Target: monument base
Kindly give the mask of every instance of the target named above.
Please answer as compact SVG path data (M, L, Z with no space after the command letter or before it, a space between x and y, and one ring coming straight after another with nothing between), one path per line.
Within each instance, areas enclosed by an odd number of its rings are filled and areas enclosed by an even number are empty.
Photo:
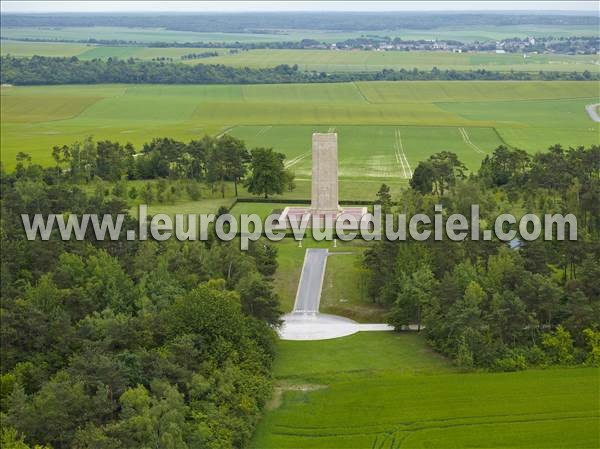
M337 210L314 210L309 207L298 207L292 206L284 209L279 218L279 225L274 229L284 229L292 227L292 220L295 227L299 227L305 219L308 223L308 228L319 227L331 227L335 228L336 220L343 215L350 218L357 223L356 227L351 229L359 229L361 221L367 218L369 215L366 207L342 207ZM344 228L350 230L351 228L346 227Z

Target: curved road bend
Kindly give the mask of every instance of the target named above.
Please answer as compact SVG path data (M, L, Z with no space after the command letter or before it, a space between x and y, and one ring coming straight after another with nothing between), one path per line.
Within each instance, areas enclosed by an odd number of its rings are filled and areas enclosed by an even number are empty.
M328 249L308 248L306 252L303 266L296 296L293 313L318 313L323 280L328 253Z
M596 104L586 105L586 110L589 116L592 120L596 122L600 122L600 116L597 109L600 104L600 103Z

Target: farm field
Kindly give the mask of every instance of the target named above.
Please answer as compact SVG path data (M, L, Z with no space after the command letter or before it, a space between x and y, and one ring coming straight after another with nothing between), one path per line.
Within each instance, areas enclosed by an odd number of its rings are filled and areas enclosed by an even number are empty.
M120 46L110 46L78 43L56 42L31 42L2 40L0 44L1 54L23 57L29 57L34 55L55 57L60 56L76 56L84 61L98 58L103 59L110 57L123 59L134 58L145 60L151 60L155 58L172 58L177 62L182 62L181 56L193 53L212 52L227 53L229 49L215 49L196 47L181 48L169 47ZM197 63L205 62L209 63L210 59L195 59L190 61Z
M260 423L251 446L256 449L285 448L416 448L434 447L439 448L474 447L499 448L555 448L559 440L562 447L592 448L598 447L600 432L597 423L600 413L598 369L591 368L534 370L512 373L459 373L444 359L432 352L419 335L382 332L366 332L339 339L309 342L280 341L274 374L278 382L277 395L265 417Z
M304 30L275 30L271 33L249 33L176 31L162 28L138 28L93 26L95 27L3 27L1 37L7 39L73 40L86 40L90 39L105 40L124 40L144 43L157 42L240 42L248 43L259 42L296 41L308 38L329 42L333 42L361 36L364 32L347 32ZM587 32L589 27L581 27L581 32Z
M585 105L598 102L600 86L594 82L362 82L357 83L273 85L90 85L84 86L2 87L1 124L2 161L8 169L14 166L16 153L23 151L32 155L34 162L52 165L51 150L54 145L68 144L92 135L95 140L110 139L139 145L155 137L168 136L184 140L198 138L206 134L218 135L227 132L246 141L250 147L269 146L287 155L286 164L296 172L297 190L291 197L308 198L310 172L310 136L312 132L334 129L339 133L339 165L342 199L370 199L383 181L396 187L406 184L418 162L441 150L455 151L470 169L476 169L485 155L502 143L530 151L540 151L557 142L567 146L597 144L600 125L591 121L585 111Z
M558 37L596 35L598 30L592 26L576 25L563 26L556 24L551 26L526 24L526 25L492 26L478 26L474 29L448 26L424 30L414 29L346 32L307 30L275 30L271 33L233 33L174 31L162 28L142 28L108 27L3 27L1 36L5 39L19 39L28 38L54 40L58 39L69 40L106 39L127 40L141 42L210 42L232 42L295 41L307 38L332 43L346 39L360 37L364 35L399 37L403 39L452 39L466 42L494 40L516 37L524 38L529 36L538 37L553 36Z
M547 54L529 55L525 59L522 54L469 53L433 52L370 51L300 50L268 50L254 50L230 54L223 52L218 56L203 60L207 63L216 63L244 67L271 67L282 64L298 65L300 70L334 72L379 71L385 69L411 69L430 70L435 67L441 70L448 69L462 71L482 69L504 72L509 71L526 71L530 72L547 71L583 71L600 72L600 58L596 55L551 55Z
M190 64L222 64L239 67L263 68L284 64L292 65L297 64L301 70L330 72L379 71L383 69L411 69L430 70L434 67L443 70L449 69L461 71L483 69L494 71L521 71L536 72L541 71L596 72L600 71L600 58L596 55L529 54L525 59L522 54L468 53L433 52L369 51L298 50L259 49L231 54L227 48L214 49L197 47L181 48L130 46L104 46L88 44L46 42L1 41L1 55L26 56L75 56L84 60L114 57L123 59L132 58L151 60L155 58L172 58L174 62L184 62ZM217 52L220 56L198 59L182 60L181 56L208 51Z

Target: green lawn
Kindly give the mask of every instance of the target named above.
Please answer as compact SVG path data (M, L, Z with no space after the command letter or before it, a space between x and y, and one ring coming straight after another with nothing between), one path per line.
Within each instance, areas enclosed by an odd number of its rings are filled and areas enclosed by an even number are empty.
M368 322L381 323L386 321L387 310L369 301L366 286L367 271L362 265L363 255L368 246L366 242L354 241L350 244L338 245L337 251L328 257L321 295L320 312L348 317L359 322Z
M520 448L597 448L600 442L600 430L597 424L600 416L599 374L597 369L585 368L536 370L514 373L459 373L442 358L431 352L419 335L374 332L357 334L339 339L311 342L280 342L275 371L281 397L266 414L258 427L251 447L256 449L315 448L339 449L354 448Z
M328 257L322 291L320 311L326 313L331 313L346 316L361 322L383 322L384 310L369 302L364 287L364 270L361 266L363 252L366 248L364 242L357 241L347 242L336 242L336 248L331 241L317 242L309 236L302 241L302 247L292 238L287 238L275 243L278 251L278 268L274 278L274 286L280 297L282 311L289 312L293 309L295 298L306 250L308 248L327 248L332 253L337 253ZM232 212L236 213L237 207L243 203L239 203Z

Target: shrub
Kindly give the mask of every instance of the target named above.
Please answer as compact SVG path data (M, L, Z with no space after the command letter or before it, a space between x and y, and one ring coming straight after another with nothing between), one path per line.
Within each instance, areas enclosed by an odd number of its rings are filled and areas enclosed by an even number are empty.
M600 331L594 330L588 328L583 330L583 334L587 345L589 349L587 354L586 363L593 366L600 366Z
M564 365L572 364L574 362L573 349L573 340L569 331L565 330L563 326L559 325L554 332L544 334L542 338L542 343L551 362L554 363Z
M528 367L525 354L522 350L518 350L510 350L505 357L498 359L495 364L495 368L500 371L517 371L524 370Z

